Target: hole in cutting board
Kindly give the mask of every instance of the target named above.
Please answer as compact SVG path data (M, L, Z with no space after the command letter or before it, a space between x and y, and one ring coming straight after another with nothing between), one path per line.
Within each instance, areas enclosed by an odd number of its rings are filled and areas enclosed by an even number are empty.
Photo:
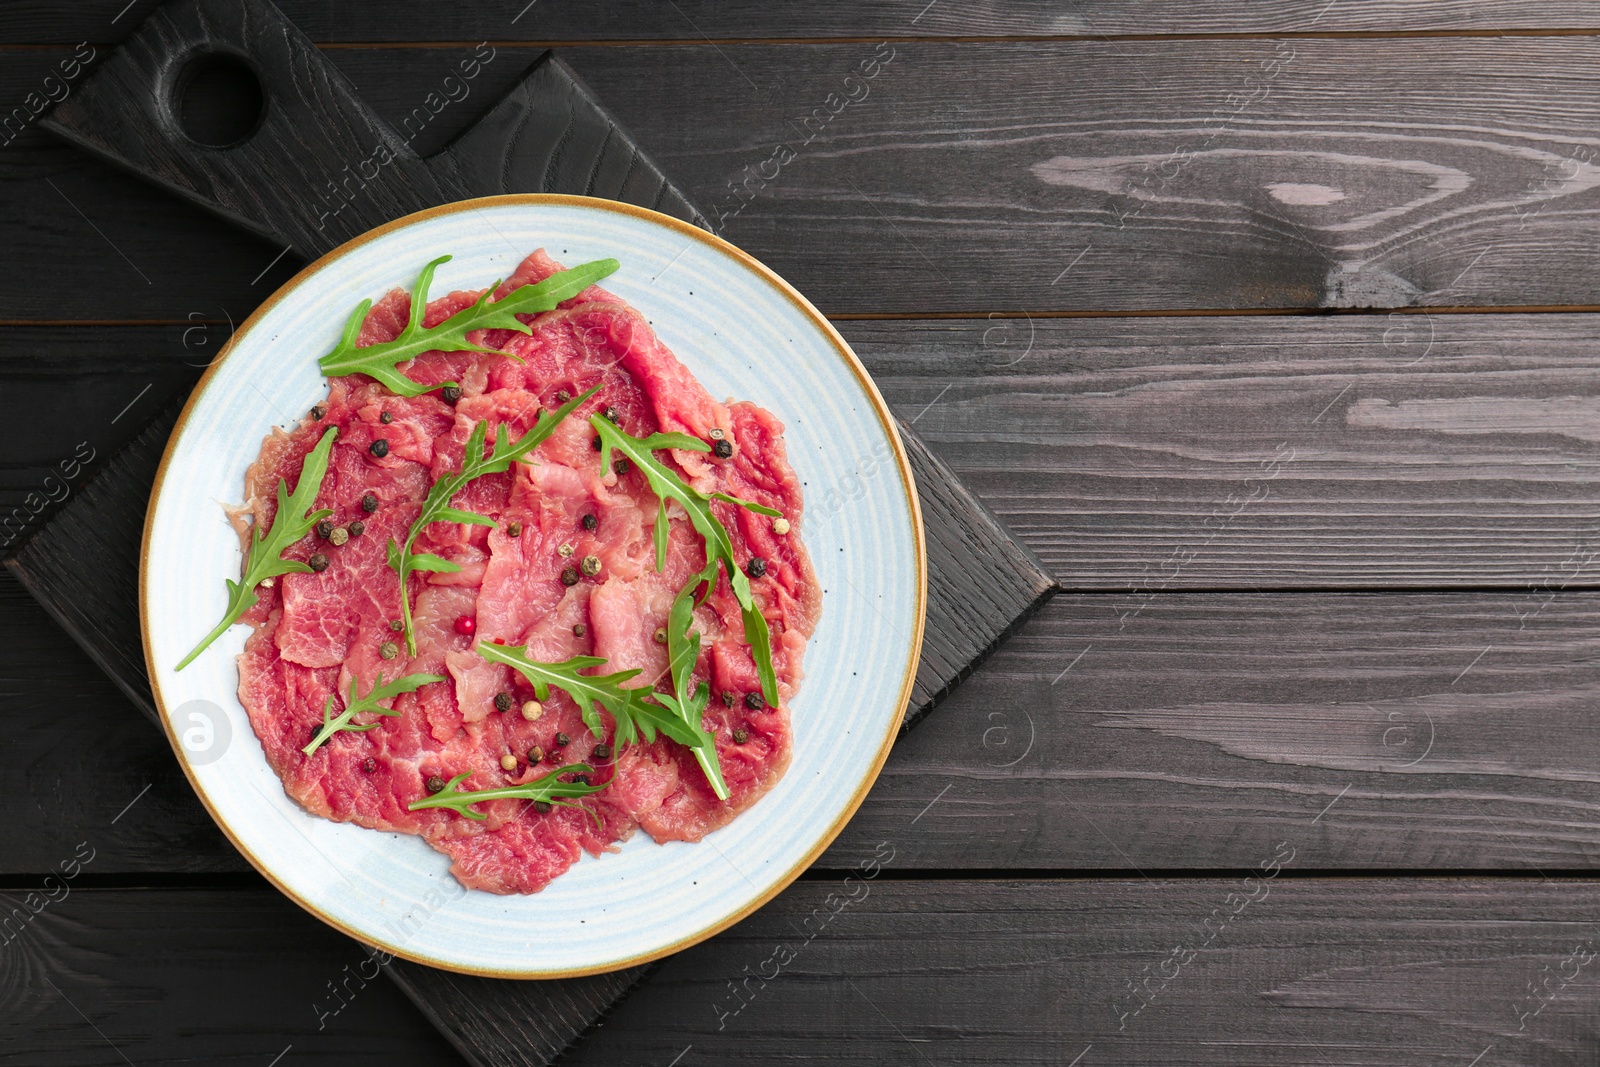
M173 107L180 127L191 140L206 147L225 148L242 142L255 132L265 111L265 95L259 77L245 61L232 55L214 53L197 56L186 65L175 85Z

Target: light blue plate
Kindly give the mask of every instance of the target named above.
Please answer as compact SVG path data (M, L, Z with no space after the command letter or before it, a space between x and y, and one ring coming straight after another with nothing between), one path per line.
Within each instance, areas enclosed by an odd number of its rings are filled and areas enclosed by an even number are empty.
M622 968L684 948L740 919L782 889L826 847L861 802L886 757L912 689L924 622L925 564L920 514L909 467L888 411L858 359L817 310L768 269L720 239L656 212L588 198L523 195L467 201L408 216L348 243L305 269L246 320L197 388L169 442L146 521L141 586L143 634L149 671L168 734L195 789L222 829L259 870L301 906L362 941L403 958L457 971L516 978L562 977ZM754 400L786 423L789 458L805 485L806 511L799 525L825 591L822 619L805 655L805 681L793 705L793 762L781 782L749 811L699 844L656 844L640 831L615 854L585 858L541 893L513 898L462 889L448 872L448 859L416 838L314 818L289 799L268 765L237 697L236 657L249 631L238 625L179 675L172 668L225 610L225 579L240 576L240 550L222 505L242 499L244 474L273 425L290 426L327 392L315 360L334 346L351 307L395 287L410 288L423 263L449 252L431 292L476 288L508 275L538 246L568 265L613 256L623 266L603 284L642 311L666 343L715 396Z

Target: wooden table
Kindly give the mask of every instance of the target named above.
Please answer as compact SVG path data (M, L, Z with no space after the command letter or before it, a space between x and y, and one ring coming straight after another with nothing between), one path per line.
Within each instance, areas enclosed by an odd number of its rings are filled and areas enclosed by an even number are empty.
M1066 589L900 745L856 819L812 871L751 920L666 962L569 1056L568 1064L1476 1064L1593 1062L1600 907L1600 581L1600 317L1600 8L1574 2L1389 0L897 3L511 0L477 5L282 2L388 121L439 147L552 42L733 240L781 271L841 326L894 406L1053 569ZM58 896L0 948L0 1064L432 1064L461 1060L389 982L349 982L363 953L269 888L221 838L149 725L9 577L0 577L1 883L8 909L33 891ZM18 122L0 134L1 517L69 491L196 377L229 328L297 267L276 251ZM23 108L84 40L103 52L153 0L14 1L0 13L0 101ZM462 100L449 100L444 78L484 40L495 52Z

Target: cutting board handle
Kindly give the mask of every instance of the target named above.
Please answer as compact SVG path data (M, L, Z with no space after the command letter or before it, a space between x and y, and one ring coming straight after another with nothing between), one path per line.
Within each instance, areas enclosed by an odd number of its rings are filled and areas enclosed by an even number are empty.
M159 8L43 120L46 127L86 149L270 239L283 241L304 257L314 257L392 218L469 195L447 175L438 175L394 131L363 104L352 85L269 0L173 0ZM221 57L242 62L260 82L265 107L253 130L226 147L207 146L186 135L179 118L179 96L189 72Z

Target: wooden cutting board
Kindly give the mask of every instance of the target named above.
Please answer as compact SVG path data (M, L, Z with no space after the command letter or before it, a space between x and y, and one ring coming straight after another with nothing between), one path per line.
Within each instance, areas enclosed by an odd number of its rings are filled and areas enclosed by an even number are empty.
M493 107L443 150L424 158L361 102L351 85L268 0L176 0L158 9L43 121L54 133L309 259L398 216L449 201L512 192L556 192L599 196L646 206L706 227L707 221L558 57L546 51ZM139 536L156 467L182 403L177 397L6 565L147 715L156 719L139 638L137 590ZM1047 571L903 422L924 516L929 566L928 622L907 728L929 709L1056 589ZM526 981L469 978L395 959L385 970L472 1063L544 1067L603 1016L650 971L648 966L576 980ZM194 72L230 63L248 70L260 87L261 116L226 147L207 147L184 133L176 102Z

